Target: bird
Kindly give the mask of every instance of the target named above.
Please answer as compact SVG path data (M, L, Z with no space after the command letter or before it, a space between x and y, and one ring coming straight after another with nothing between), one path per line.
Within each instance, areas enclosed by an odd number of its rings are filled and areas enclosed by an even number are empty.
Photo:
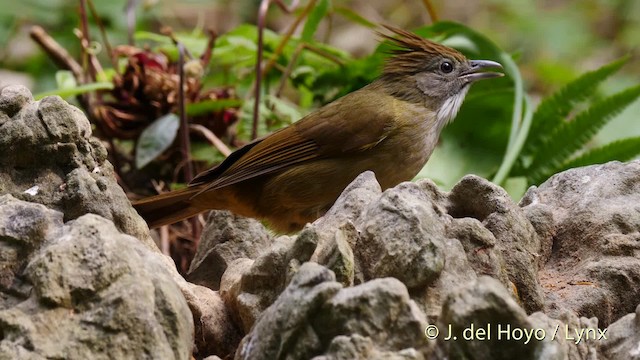
M320 217L330 208L347 185L366 170L373 171L383 190L414 178L427 162L437 143L443 127L455 118L472 83L478 80L503 76L501 63L489 60L470 60L458 51L405 30L384 25L390 33L378 33L382 40L390 42L392 47L379 76L369 84L314 111L288 126L239 148L218 165L199 174L184 188L136 201L133 206L152 228L177 222L208 210L228 210L238 215L266 221L270 228L279 233L293 233Z

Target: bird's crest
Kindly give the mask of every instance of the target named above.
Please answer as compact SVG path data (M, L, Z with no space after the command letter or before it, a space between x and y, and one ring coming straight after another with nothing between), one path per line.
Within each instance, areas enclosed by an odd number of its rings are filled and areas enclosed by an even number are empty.
M462 62L467 60L463 54L456 50L421 37L413 33L392 26L382 25L388 30L397 35L396 37L379 32L379 36L385 40L390 40L396 47L390 52L394 55L388 59L384 68L384 73L412 73L421 70L430 59L436 56L444 56Z

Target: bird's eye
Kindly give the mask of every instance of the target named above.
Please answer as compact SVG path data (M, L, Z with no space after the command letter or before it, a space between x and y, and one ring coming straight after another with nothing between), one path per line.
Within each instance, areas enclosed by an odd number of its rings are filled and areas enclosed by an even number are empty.
M443 61L440 66L440 70L445 73L449 73L453 71L453 65L452 63L448 61Z

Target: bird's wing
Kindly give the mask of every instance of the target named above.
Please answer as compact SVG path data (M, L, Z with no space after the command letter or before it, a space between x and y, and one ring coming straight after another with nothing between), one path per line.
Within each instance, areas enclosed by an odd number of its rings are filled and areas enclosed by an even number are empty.
M332 103L310 114L301 120L262 139L252 142L234 152L218 166L199 174L189 185L208 184L202 191L220 188L252 178L285 169L300 163L323 158L343 156L371 148L385 139L389 132L389 125L395 115L371 97L370 91L363 88Z

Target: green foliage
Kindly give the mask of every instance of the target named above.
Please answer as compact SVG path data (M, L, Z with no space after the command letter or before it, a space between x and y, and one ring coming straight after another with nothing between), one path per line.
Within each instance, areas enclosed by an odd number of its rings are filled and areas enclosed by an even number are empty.
M319 0L318 4L313 8L309 15L302 31L301 40L307 42L311 42L317 30L320 23L328 12L330 4L330 0Z
M180 119L174 114L171 113L159 118L147 127L141 134L136 144L136 167L139 169L144 167L171 146L177 135Z
M640 153L640 137L617 140L602 146L591 143L595 134L616 115L640 96L640 86L632 87L604 98L597 88L620 69L629 59L624 58L584 74L541 102L536 109L531 107L515 57L501 49L487 37L466 26L451 22L439 22L414 30L420 35L459 49L469 58L499 61L504 66L505 78L474 83L455 121L445 129L434 154L418 177L429 177L448 189L465 174L472 173L485 177L493 177L494 182L507 186L516 198L529 184L538 184L556 172L572 167L614 160L629 160ZM296 121L314 108L361 88L378 77L390 46L382 42L371 55L356 59L346 52L316 40L317 31L328 17L337 15L355 24L369 28L378 28L376 24L337 2L329 0L319 0L303 23L300 36L289 38L264 28L263 66L272 61L273 65L263 79L258 129L261 136ZM241 141L247 141L251 132L253 104L251 92L255 87L258 28L250 24L242 24L218 37L211 58L211 65L202 81L204 87L230 86L243 100L209 100L194 104L187 104L187 116L198 116L232 107L241 107L236 134ZM157 120L144 131L137 144L136 167L143 167L169 147L176 137L178 121L174 114ZM57 74L58 90L38 95L56 94L66 97L90 91L111 89L110 79L117 69L106 69L98 77L97 83L78 86L64 73ZM134 36L139 45L143 43L175 60L178 56L177 48L169 37L146 31L137 31ZM191 32L174 34L193 56L199 57L206 48L208 39L200 28ZM546 74L554 85L574 74L550 59L548 63L538 63L537 75ZM212 164L212 159L221 160L222 156L211 145L196 142L192 148L194 158ZM120 9L100 10L104 3L95 1L101 15L105 10L113 26L124 37L125 22ZM9 29L0 25L0 40L6 37ZM38 15L44 19L60 12L45 11ZM56 1L52 7L62 8L64 2ZM55 15L69 23L68 15Z
M561 169L559 171L565 170L571 168L603 163L615 160L622 161L626 161L631 160L640 154L640 137L631 137L611 142L606 145L586 151L577 157L563 164Z
M581 166L605 161L630 159L640 154L640 147L633 147L637 142L634 138L611 143L597 149L587 151L581 150L603 126L640 96L640 86L632 87L611 96L589 102L584 110L580 111L580 105L593 95L599 84L622 67L628 58L623 58L581 76L541 102L533 117L533 121L527 142L519 159L519 166L514 169L511 176L525 176L531 184L539 184L555 173L577 165Z
M528 154L536 152L545 141L545 136L551 133L564 122L566 118L576 105L585 100L593 94L599 84L621 68L628 60L627 56L602 67L594 71L588 72L579 77L551 96L547 97L538 107L535 112L531 129L531 133L542 135L531 139L523 150L523 153Z
M221 111L228 108L238 107L242 105L242 101L238 99L217 99L213 100L206 100L195 103L190 103L186 105L186 112L188 116L199 116Z
M63 98L69 98L73 96L79 95L100 90L109 90L113 89L113 82L96 82L82 85L78 85L71 87L64 87L53 90L40 93L34 95L34 98L37 100L41 99L47 96L57 95Z

